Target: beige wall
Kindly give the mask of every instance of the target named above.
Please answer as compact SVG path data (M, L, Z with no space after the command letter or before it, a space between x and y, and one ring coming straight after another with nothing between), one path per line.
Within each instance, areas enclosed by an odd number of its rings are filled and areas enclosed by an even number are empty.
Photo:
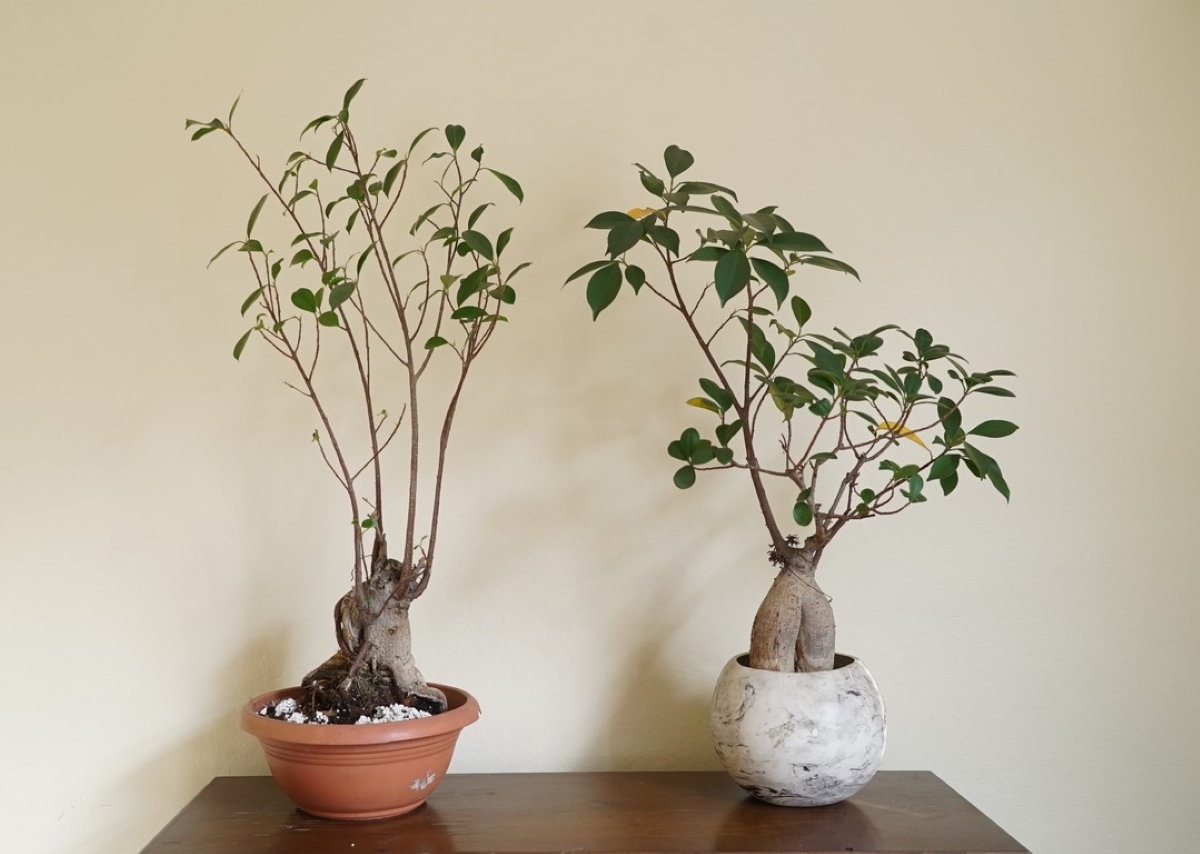
M838 609L843 649L865 657L890 702L889 768L930 768L1039 853L1189 850L1197 834L1196 490L1200 479L1200 351L1192 334L1200 308L1195 251L1200 224L1200 6L1193 2L935 3L344 3L126 3L24 4L5 13L0 181L4 201L0 531L4 735L0 849L105 854L137 850L213 775L263 773L256 746L234 730L234 708L252 693L294 680L331 648L327 620L345 558L340 508L308 441L312 424L261 351L237 365L229 357L244 285L233 266L204 270L211 251L238 234L257 192L227 148L188 143L182 119L220 114L242 90L241 127L271 159L287 154L302 123L337 103L349 82L367 76L357 113L398 137L430 124L463 123L527 189L513 249L534 261L508 334L478 378L458 438L440 575L415 614L418 658L429 677L469 687L486 707L484 719L462 737L456 771L715 768L705 724L707 696L722 662L745 647L750 618L769 581L762 529L738 480L711 480L685 496L674 491L663 445L684 423L697 363L625 300L594 328L578 289L559 285L598 245L578 227L595 211L640 202L630 162L655 160L668 142L690 147L705 178L736 185L749 203L777 203L863 271L863 285L813 276L812 299L844 325L925 324L984 365L1008 365L1021 375L1012 416L1024 429L999 447L1015 496L1009 507L982 486L840 539L822 570Z

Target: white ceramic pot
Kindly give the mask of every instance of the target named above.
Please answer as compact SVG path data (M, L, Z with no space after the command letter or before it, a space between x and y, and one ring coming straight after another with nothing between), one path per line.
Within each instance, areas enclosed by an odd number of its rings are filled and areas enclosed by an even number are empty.
M834 670L812 673L784 673L748 668L746 654L730 660L719 676L713 698L711 722L716 751L730 776L756 798L782 806L818 806L836 803L854 795L873 778L883 756L887 733L884 706L878 687L864 665L853 657L837 654Z

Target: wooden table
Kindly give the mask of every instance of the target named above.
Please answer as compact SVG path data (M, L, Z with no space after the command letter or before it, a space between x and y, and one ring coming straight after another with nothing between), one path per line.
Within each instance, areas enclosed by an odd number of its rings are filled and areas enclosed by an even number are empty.
M341 822L312 818L297 810L268 777L217 777L152 840L141 854L268 854L429 854L433 852L801 852L808 854L906 852L977 854L1030 854L1027 850L930 771L884 771L853 799L833 806L806 809L771 806L751 799L722 772L552 773L449 775L426 805L406 816L370 822Z

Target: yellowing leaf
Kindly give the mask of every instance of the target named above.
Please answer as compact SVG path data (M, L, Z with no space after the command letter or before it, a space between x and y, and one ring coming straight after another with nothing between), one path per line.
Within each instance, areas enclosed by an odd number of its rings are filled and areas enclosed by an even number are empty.
M885 431L908 439L914 442L927 451L929 449L916 433L905 426L892 422L885 421L879 423L875 428L876 432Z
M650 215L660 213L658 210L654 209L638 207L627 211L627 215L634 219L640 220Z
M687 400L688 405L715 413L721 415L721 409L712 401L702 397L695 397Z

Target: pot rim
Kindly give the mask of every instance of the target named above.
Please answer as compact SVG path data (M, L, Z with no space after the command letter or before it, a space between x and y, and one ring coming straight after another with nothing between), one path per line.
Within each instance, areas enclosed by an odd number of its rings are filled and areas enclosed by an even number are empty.
M735 655L728 664L742 669L765 674L775 673L782 677L797 676L818 677L823 674L830 674L856 666L866 668L860 658L850 654L835 652L835 665L833 670L809 672L784 672L750 667L748 663L749 651Z
M465 690L437 683L428 683L446 693L449 706L445 712L425 718L383 723L318 725L293 723L259 715L258 710L269 703L285 698L298 696L302 690L299 686L277 689L254 697L240 708L239 725L244 732L264 740L321 745L370 745L434 737L458 731L475 722L481 715L478 701Z

